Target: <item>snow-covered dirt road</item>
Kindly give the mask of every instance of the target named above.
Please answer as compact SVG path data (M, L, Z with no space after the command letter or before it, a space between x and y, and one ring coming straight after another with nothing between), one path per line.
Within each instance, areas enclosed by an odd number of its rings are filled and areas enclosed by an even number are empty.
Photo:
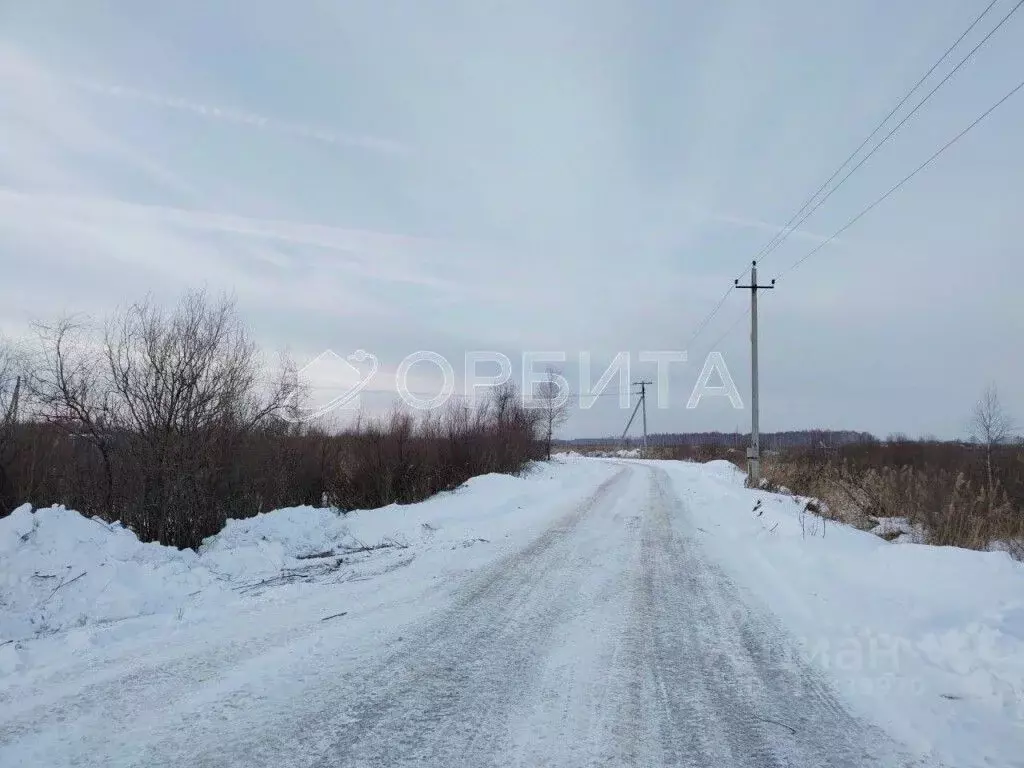
M885 737L847 714L815 673L784 652L788 641L768 617L744 606L726 577L701 558L685 534L686 512L662 469L626 466L523 551L507 557L472 580L449 611L408 636L405 649L339 681L336 711L294 726L321 728L331 722L346 723L317 751L316 765L801 766L902 764Z
M247 614L146 634L104 657L93 647L81 668L65 667L5 689L0 702L0 764L15 765L261 766L841 766L914 764L881 731L846 712L820 673L801 661L790 638L770 615L747 599L701 552L694 522L665 470L648 464L601 465L583 499L561 501L535 532L475 569L429 581L423 568L387 574L386 599L374 605L369 580L350 614L325 621L332 595L324 590L296 599L292 621L282 620L288 601L270 598Z
M803 514L801 500L743 488L741 475L727 463L603 461L570 457L537 467L523 478L489 475L420 504L348 513L299 507L231 523L196 553L140 544L131 532L62 509L22 510L0 521L0 767L31 766L894 766L1007 768L1024 764L1024 567L1002 554L894 543Z

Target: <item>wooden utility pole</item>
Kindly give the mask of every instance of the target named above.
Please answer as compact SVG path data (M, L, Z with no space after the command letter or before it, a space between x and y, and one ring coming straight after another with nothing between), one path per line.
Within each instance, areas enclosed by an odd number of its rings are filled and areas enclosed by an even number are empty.
M755 488L760 486L759 396L758 363L758 318L757 295L758 290L772 289L776 286L774 278L769 285L758 285L757 278L757 264L756 260L751 263L751 285L739 285L739 280L734 280L735 288L747 289L751 290L751 406L752 410L751 421L751 444L747 450L748 484Z

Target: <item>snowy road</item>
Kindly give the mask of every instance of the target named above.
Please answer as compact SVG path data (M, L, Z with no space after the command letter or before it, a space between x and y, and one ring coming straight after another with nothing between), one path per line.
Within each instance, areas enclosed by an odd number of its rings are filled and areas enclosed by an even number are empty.
M627 466L525 550L500 562L473 581L451 611L408 639L408 650L339 681L338 707L349 727L339 728L337 737L313 763L319 765L799 766L899 764L883 737L847 715L815 675L784 653L787 642L767 618L744 609L727 580L702 560L674 522L684 527L686 513L662 470Z
M131 650L118 649L103 664L93 658L80 669L63 670L0 699L0 764L12 765L263 766L810 766L913 765L881 731L848 714L819 672L803 662L777 620L743 594L703 553L696 524L667 472L658 466L629 463L604 467L578 500L560 504L533 534L475 568L439 577L430 563L387 574L391 588L364 582L366 594L388 594L378 605L323 623L340 586L294 603L270 598L250 615L135 640Z
M767 618L745 609L727 580L703 560L685 535L686 512L662 470L638 466L624 468L525 550L502 561L474 580L451 611L408 639L408 650L339 681L338 709L350 726L338 729L337 737L313 762L318 765L810 766L899 764L883 737L847 715L814 674L785 652L787 641Z

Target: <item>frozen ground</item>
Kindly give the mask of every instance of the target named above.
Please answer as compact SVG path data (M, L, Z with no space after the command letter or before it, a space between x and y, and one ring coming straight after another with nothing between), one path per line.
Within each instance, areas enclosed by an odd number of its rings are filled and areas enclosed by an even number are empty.
M793 499L747 490L730 465L571 459L518 478L488 476L422 504L339 516L327 510L283 510L230 526L195 554L138 543L130 533L62 510L20 511L0 523L0 766L606 765L781 766L839 765L1024 766L1024 569L1004 555L894 543L807 517Z

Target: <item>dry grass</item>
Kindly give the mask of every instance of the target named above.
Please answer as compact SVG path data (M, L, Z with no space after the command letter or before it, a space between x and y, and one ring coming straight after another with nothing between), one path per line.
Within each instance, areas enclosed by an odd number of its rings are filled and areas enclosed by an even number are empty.
M764 472L774 488L823 500L827 516L864 529L872 527L870 518L901 517L925 530L928 543L984 550L1000 543L1015 556L1020 557L1024 533L1024 499L1021 494L1022 450L1017 446L1001 450L992 488L988 487L985 470L973 446L949 444L918 444L914 450L898 445L886 450L875 446L869 453L857 448L828 452L792 452L779 454L767 461ZM916 463L904 463L910 455Z

